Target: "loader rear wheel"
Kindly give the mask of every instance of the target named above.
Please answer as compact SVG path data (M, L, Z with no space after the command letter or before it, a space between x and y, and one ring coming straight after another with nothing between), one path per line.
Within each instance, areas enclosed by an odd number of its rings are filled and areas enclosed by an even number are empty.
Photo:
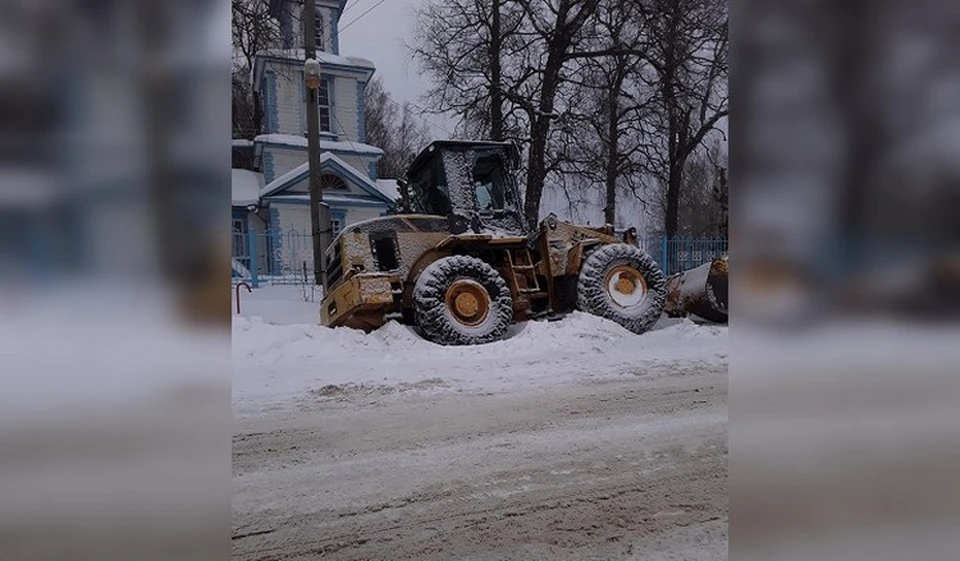
M505 281L495 269L482 260L467 256L451 256L439 259L424 269L417 279L413 293L415 320L426 338L441 345L466 345L487 343L503 338L513 318L512 298Z
M637 334L646 332L658 321L664 309L666 293L666 284L663 274L651 257L638 247L627 244L612 244L599 247L586 258L578 278L577 306L580 310L609 319Z

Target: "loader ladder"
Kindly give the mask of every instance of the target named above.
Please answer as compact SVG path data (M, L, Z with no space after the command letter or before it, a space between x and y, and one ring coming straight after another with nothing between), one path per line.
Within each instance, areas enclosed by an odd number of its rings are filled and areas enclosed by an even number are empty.
M506 252L507 261L510 272L510 281L517 293L524 295L529 299L547 298L549 294L541 287L537 276L538 264L534 263L529 248L511 249Z

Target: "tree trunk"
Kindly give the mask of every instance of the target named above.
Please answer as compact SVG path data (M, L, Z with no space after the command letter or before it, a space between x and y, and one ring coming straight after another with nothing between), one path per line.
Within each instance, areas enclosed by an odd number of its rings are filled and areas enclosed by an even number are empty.
M609 89L607 99L607 111L608 125L605 179L606 195L606 202L604 215L606 224L614 225L616 217L616 184L618 176L619 142L619 118L617 108L617 103L620 93L620 87L622 83L622 73L618 68L618 74L613 87Z
M545 176L545 163L546 137L549 130L549 122L546 117L541 116L531 121L531 142L528 155L527 184L525 198L524 213L528 226L531 230L535 229L539 219L539 210L543 191Z
M527 173L527 186L524 212L529 228L535 229L539 219L539 211L546 175L546 148L554 106L555 97L560 81L560 75L569 39L558 35L550 46L550 52L544 70L543 84L538 109L539 113L531 122L531 135Z
M667 203L665 221L665 235L669 238L673 238L677 236L678 231L679 205L682 177L682 168L674 163L670 169L666 201Z
M726 169L722 167L719 170L719 192L717 197L717 201L720 205L721 209L721 219L719 227L719 232L722 238L728 238L729 230L729 210L728 187L728 182Z
M502 41L500 19L500 12L501 0L493 0L490 44L489 53L491 79L490 96L491 140L500 141L504 140L503 102L501 78L501 47Z
M669 238L676 237L678 230L678 219L682 174L682 164L680 156L681 146L680 137L682 133L680 123L678 103L675 84L677 78L678 64L676 51L677 47L679 20L679 4L673 0L666 5L669 10L664 52L663 71L661 78L663 101L668 118L668 180L666 201L667 205L664 227L665 235Z

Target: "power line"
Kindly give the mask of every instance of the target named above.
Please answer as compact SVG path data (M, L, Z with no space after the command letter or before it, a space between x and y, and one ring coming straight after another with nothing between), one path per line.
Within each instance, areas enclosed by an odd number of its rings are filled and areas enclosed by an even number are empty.
M347 134L347 130L342 124L339 120L336 114L336 111L331 110L329 114L333 117L337 124L343 132L348 144L354 152L358 154L360 153L356 148L351 139L349 134Z
M387 0L379 0L378 2L363 12L358 16L345 25L339 28L339 32L342 33L346 29L361 19L370 12L385 2Z
M347 5L346 5L340 15L342 16L344 14L352 8L363 1L364 0L355 0Z
M357 22L373 10L385 2L387 0L380 0L367 9L351 21L339 28L338 33L342 34L345 29ZM457 136L444 127L430 121L423 117L422 114L428 112L424 109L413 102L408 102L412 106L421 112L421 118L425 123L441 130L452 137ZM384 91L386 99L402 110L402 106L394 100ZM352 7L356 5L363 0L355 0L353 3L346 6L343 12L344 13Z

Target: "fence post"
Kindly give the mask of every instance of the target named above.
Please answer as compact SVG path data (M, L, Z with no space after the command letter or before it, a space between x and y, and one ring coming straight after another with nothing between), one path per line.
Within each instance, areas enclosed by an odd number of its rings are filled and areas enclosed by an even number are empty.
M248 229L248 242L249 268L251 279L252 288L259 288L258 270L259 260L259 253L257 243L257 237L256 232L252 229Z
M665 275L669 275L669 261L668 263L669 252L668 245L669 241L667 235L662 235L661 240L661 267Z

